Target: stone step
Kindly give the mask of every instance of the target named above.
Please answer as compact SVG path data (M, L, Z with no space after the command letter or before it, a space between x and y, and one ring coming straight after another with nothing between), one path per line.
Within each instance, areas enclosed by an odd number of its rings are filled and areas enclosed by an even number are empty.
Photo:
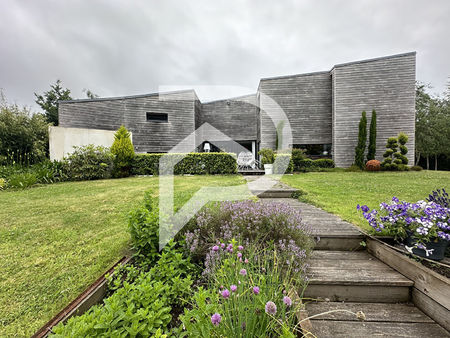
M252 190L251 192L259 198L265 199L268 198L276 198L274 199L283 198L290 198L292 195L296 190L294 189L270 189L265 191L257 190Z
M305 292L305 297L316 299L327 299L331 301L372 302L388 303L405 302L409 300L410 294L410 288L414 283L364 251L359 252L334 251L330 250L321 252L315 252L309 262L310 265L307 271L309 282Z

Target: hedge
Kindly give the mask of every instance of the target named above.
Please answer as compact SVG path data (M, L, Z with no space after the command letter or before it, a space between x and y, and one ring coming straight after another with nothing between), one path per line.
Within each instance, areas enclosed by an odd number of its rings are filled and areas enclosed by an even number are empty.
M284 174L284 173L288 174L293 172L294 166L293 160L289 154L276 154L275 156L275 160L273 168L273 173L276 174ZM283 172L284 167L286 170ZM287 164L287 168L286 168L286 164ZM286 162L290 161L289 162L289 163Z
M200 175L205 174L237 174L237 163L235 154L225 153L199 153L177 154L170 154L157 153L153 154L137 154L132 161L131 171L132 175L159 175L159 161L162 156L166 155L169 162L175 163L174 172L175 175L190 174ZM181 161L176 163L179 159Z
M320 159L314 160L308 159L305 159L301 160L294 160L294 171L298 172L313 171L314 171L325 168L334 168L335 166L334 161L331 159Z

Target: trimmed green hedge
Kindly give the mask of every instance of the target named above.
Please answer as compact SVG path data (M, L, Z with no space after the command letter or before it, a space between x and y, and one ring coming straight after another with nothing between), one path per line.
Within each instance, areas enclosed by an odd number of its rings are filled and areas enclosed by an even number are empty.
M288 174L293 172L294 166L293 160L289 154L276 154L275 156L275 160L279 160L278 161L280 165L279 166L277 162L274 162L273 171L274 174ZM283 173L282 167L283 169L286 165L287 164L287 168ZM289 161L288 165L287 163L288 161Z
M177 154L165 154L160 153L156 154L138 154L133 158L131 171L132 175L159 175L159 161L162 156L168 155L167 159L173 163L175 163L174 172L175 175L190 174L200 175L205 174L237 174L237 163L235 154L225 153L199 153ZM181 162L176 163L179 159Z
M330 168L334 168L335 166L334 161L331 159L320 159L314 160L308 159L305 159L301 160L294 160L294 171L299 172L314 171L319 170L325 168L329 169Z

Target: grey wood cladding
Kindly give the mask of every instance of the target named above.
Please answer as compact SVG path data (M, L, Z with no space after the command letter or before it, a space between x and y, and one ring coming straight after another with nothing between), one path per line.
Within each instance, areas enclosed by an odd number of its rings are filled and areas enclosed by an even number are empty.
M354 162L354 149L357 143L358 125L363 109L367 112L369 128L372 109L377 110L377 159L381 160L387 138L404 131L409 137L408 146L408 158L411 164L414 158L415 106L415 52L337 65L328 71L261 79L257 93L230 99L201 103L193 90L122 97L63 101L59 105L60 127L86 128L115 130L124 124L133 134L133 142L137 152L167 152L204 123L208 123L236 141L257 140L260 148L275 148L277 116L274 121L266 113L281 108L288 118L292 131L292 144L332 144L334 161L338 167L348 167ZM146 119L146 112L168 114L168 122L153 122ZM193 149L191 144L186 151Z

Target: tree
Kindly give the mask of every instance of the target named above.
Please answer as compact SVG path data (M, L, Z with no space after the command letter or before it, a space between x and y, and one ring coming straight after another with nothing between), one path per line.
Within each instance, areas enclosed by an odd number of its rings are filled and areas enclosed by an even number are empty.
M127 129L122 125L115 134L115 139L111 147L111 154L115 155L114 162L114 177L126 177L130 175L131 166L131 162L135 155L134 149L133 145L131 141L130 134Z
M35 102L44 110L44 113L48 122L53 124L53 125L57 126L59 122L58 115L58 101L65 100L71 100L70 90L62 87L62 84L60 80L57 80L55 84L49 86L52 88L41 95L34 93L36 98Z
M369 136L369 143L368 148L367 161L376 159L375 158L376 152L376 133L377 135L376 126L376 112L374 109L372 112L370 127Z
M361 169L365 168L364 167L364 155L366 146L367 134L367 125L366 112L364 111L363 110L359 125L358 143L355 149L355 165L356 165Z
M83 92L86 94L87 98L92 99L98 98L99 96L89 89L85 89L87 88L83 89Z

